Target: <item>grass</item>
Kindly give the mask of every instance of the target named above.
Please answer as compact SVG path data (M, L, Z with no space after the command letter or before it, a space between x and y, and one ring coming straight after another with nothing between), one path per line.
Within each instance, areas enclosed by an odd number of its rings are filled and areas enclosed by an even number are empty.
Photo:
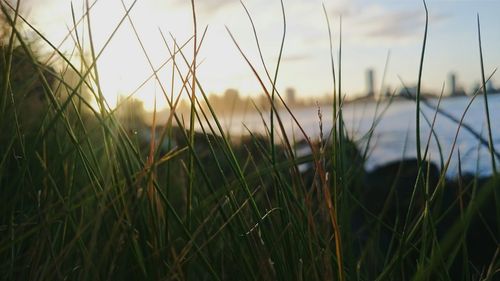
M283 34L274 73L268 71L250 11L242 4L251 24L265 73L261 75L228 28L228 33L269 100L270 116L262 115L266 136L251 132L237 141L225 131L196 74L198 52L207 32L200 33L196 25L196 2L191 0L194 26L193 37L182 43L161 33L170 56L162 66L171 64L170 85L158 84L171 109L166 123L161 124L154 120L151 126L144 124L139 114L122 114L135 106L131 96L122 100L115 110L105 103L96 63L118 29L126 21L135 26L130 13L136 2L124 7L122 19L101 49L96 49L93 43L90 13L94 6L87 2L82 18L78 18L72 6L73 25L65 40L73 40L74 48L71 54L64 54L58 45L49 41L18 13L18 8L2 2L2 26L6 31L1 45L0 130L0 277L9 280L328 280L494 280L500 267L498 239L499 216L498 181L496 173L490 178L460 179L456 184L444 177L452 154L437 173L427 158L428 143L417 143L418 158L415 167L410 162L398 164L386 174L370 175L363 170L369 147L359 150L345 128L343 118L341 40L336 54L333 32L325 9L330 45L333 87L333 131L319 141L312 140L284 102L276 86L286 35L286 12L282 1ZM312 154L298 157L295 140L288 137L277 104L289 112ZM65 66L56 70L37 55L30 40L40 41L52 47L52 57ZM489 145L493 166L495 162L486 90L484 94L489 140L477 139ZM177 111L183 95L189 98L190 108L188 125ZM420 97L420 86L416 96L417 130L420 126L420 103L427 103ZM160 82L158 71L143 48L151 68L151 78ZM30 29L36 38L23 38L21 28ZM424 59L426 37L425 34L419 76L420 85ZM432 122L424 116L431 128L441 111L438 104ZM313 168L304 173L299 171L300 164L310 164ZM140 137L144 129L152 137L149 142ZM192 58L184 49L193 45ZM181 90L175 93L174 83L181 83ZM89 97L97 101L97 109L91 106ZM380 116L374 116L372 127L376 126ZM372 140L373 128L364 139ZM142 44L141 37L134 29L137 40ZM323 121L319 110L319 128Z

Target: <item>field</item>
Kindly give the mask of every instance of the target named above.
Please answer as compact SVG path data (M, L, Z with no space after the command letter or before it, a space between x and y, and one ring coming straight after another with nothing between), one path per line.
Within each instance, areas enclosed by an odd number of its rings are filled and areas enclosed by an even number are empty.
M251 61L241 52L266 96L270 110L260 112L266 134L250 133L245 137L228 135L210 104L202 82L196 77L197 51L205 34L195 29L189 42L194 52L187 54L181 45L174 45L171 54L172 77L182 78L182 91L177 93L167 85L162 89L170 108L166 122L145 123L141 117L141 104L125 98L116 108L111 108L103 97L96 63L101 52L92 46L92 30L78 35L76 26L87 22L86 13L81 19L74 17L73 36L75 54L81 58L76 63L26 21L15 7L2 0L0 63L0 279L5 280L498 280L500 276L500 184L491 131L497 128L490 124L486 75L483 70L482 86L473 96L484 101L489 137L482 140L489 150L494 171L490 178L464 174L455 179L445 178L448 156L443 154L444 168L427 161L427 144L416 141L417 158L390 163L372 172L363 169L369 151L360 149L349 136L343 122L342 63L331 47L332 79L336 81L332 98L334 129L313 140L304 134L302 141L288 135L276 108L288 108L274 85L280 67L260 75ZM51 45L51 59L57 58L58 66L48 65L46 57L38 55L36 41ZM418 113L424 101L419 92L426 44L424 35L417 92L414 98ZM183 98L190 106L183 114L176 111ZM417 141L420 133L421 114L416 114ZM310 149L310 154L298 154L299 147ZM27 38L19 31L28 28L32 37ZM126 12L122 21L134 21ZM296 120L297 131L302 131L300 120ZM193 2L193 22L197 16ZM320 112L318 126L323 126Z

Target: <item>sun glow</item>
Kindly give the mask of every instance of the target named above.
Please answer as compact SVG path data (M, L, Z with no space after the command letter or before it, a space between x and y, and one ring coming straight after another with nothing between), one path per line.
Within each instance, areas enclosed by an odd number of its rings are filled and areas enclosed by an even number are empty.
M76 20L84 18L78 25L78 37L84 45L84 55L90 59L90 33L96 54L100 54L96 63L99 76L99 87L110 107L115 107L120 95L142 100L146 109L151 110L154 106L155 96L158 110L166 106L165 96L188 95L181 88L183 81L190 76L189 67L193 59L193 42L188 40L193 36L191 1L181 0L160 1L156 0L72 0ZM339 35L339 14L343 14L342 34L342 87L347 97L365 94L365 73L368 68L374 69L376 82L380 82L383 72L387 89L401 89L401 80L411 85L415 82L421 44L423 11L420 2L401 2L385 1L369 4L364 1L341 1L326 6L333 27L334 57L338 54ZM270 83L259 56L252 27L239 1L215 0L200 0L196 2L199 49L196 74L205 92L222 94L228 88L238 89L242 95L257 95L263 92L259 82L229 37L226 25L232 33L268 88ZM426 60L427 68L423 75L424 88L438 93L450 70L455 72L467 90L477 82L476 58L470 54L476 50L476 32L470 11L479 10L484 24L484 44L488 57L485 68L494 69L500 60L500 53L494 51L500 44L493 27L498 26L500 18L492 13L499 4L478 5L473 1L460 3L437 1L428 5L432 13ZM280 91L293 86L300 97L332 95L332 81L328 32L320 1L288 0L286 4L287 32L276 86ZM254 21L267 71L273 76L277 66L283 29L280 1L254 0L244 2ZM25 1L32 8L29 16L50 42L57 46L73 26L70 2L59 0ZM180 73L168 62L175 40L179 45L188 44L174 57ZM65 54L74 51L77 33L73 32L64 47ZM91 6L89 17L85 15L87 1ZM128 8L135 30L126 14ZM385 72L388 50L391 56ZM209 29L204 37L205 26Z
M181 94L187 98L186 90L181 88L184 80L191 82L189 66L193 58L193 25L191 12L189 5L167 4L152 0L138 1L132 6L133 0L124 4L120 1L98 1L90 9L88 16L84 16L87 8L84 0L74 1L75 18L84 17L77 27L80 42L85 42L85 55L90 66L93 62L90 46L90 33L95 54L100 54L96 63L99 81L92 81L93 86L97 84L109 108L115 108L121 97L131 97L142 101L145 109L151 111L155 107L160 110L169 106L165 97L175 97ZM222 94L227 88L234 88L244 95L251 95L263 93L261 86L231 40L224 25L228 25L240 42L251 60L257 64L258 71L264 75L249 26L239 18L230 18L216 11L206 12L198 13L198 43L200 47L197 59L197 76L207 94L216 93ZM59 42L73 25L70 7L52 1L53 9L45 8L36 17L45 21L45 25L55 42ZM270 70L274 67L275 53L279 48L279 40L270 40L266 34L262 44L267 51ZM173 66L171 53L175 44L182 45L187 44L175 56L176 70ZM226 7L226 13L243 15L240 6ZM279 35L280 27L268 27L267 30ZM51 10L58 14L57 23L51 21ZM60 22L66 22L66 33L62 31ZM75 43L76 35L74 31L72 36ZM130 8L129 18L125 13ZM75 48L70 43L67 49ZM204 27L209 27L204 35ZM274 43L268 46L267 41ZM198 9L203 10L203 5ZM187 90L191 87L188 83Z
M91 17L93 29L99 32L99 38L95 44L102 47L110 37L109 45L105 46L102 55L97 64L100 77L99 84L104 96L111 107L115 107L120 96L127 97L131 96L143 102L144 108L150 112L156 106L158 110L168 106L163 91L169 94L171 81L167 81L167 67L172 67L170 63L165 64L170 58L169 50L164 43L156 26L160 26L156 19L157 17L151 7L139 2L132 9L128 17L126 17L126 10L128 6L123 6L116 2L106 1L102 3L107 7L95 7L96 12ZM176 30L181 34L189 34L188 27ZM113 31L117 26L118 30L113 35ZM121 19L125 20L120 24Z
M90 76L90 84L94 85L94 95L100 92L104 97L108 106L112 109L116 107L121 97L131 97L142 101L145 109L151 112L155 106L160 110L168 106L165 96L171 97L172 91L177 95L181 92L179 87L182 83L179 75L186 76L190 73L188 68L179 63L180 75L177 72L174 76L176 81L172 83L172 61L170 53L174 47L174 37L180 44L191 38L192 26L184 12L178 9L162 9L158 11L156 2L148 1L139 1L132 5L132 1L97 1L95 5L90 7L90 12L86 15L87 8L85 1L73 1L76 21L83 18L64 44L65 53L74 53L73 61L84 55L87 66L95 64L99 79L97 81L94 70ZM71 6L52 1L48 3L48 7L36 12L33 16L44 31L51 42L61 42L68 33L75 26L71 16ZM83 54L74 51L77 44L77 36L79 42L83 44ZM187 59L191 60L192 51L185 50ZM61 21L67 25L64 32L62 28ZM53 12L58 17L50 17ZM98 104L94 97L93 105ZM131 11L127 17L127 10Z
M165 97L175 98L181 94L186 98L191 85L190 65L193 59L193 23L190 5L175 1L167 3L152 0L136 1L97 1L86 16L85 0L73 1L76 18L85 18L77 25L79 41L86 43L84 54L91 65L94 59L90 56L91 52L90 45L94 47L94 54L99 54L96 64L99 81L92 81L98 87L110 108L115 108L121 97L131 97L142 101L145 109L151 111L155 107L160 110L169 106ZM197 5L199 52L197 56L197 77L206 93L224 93L227 88L237 89L241 95L256 95L264 92L260 84L232 41L226 29L228 27L241 45L245 53L256 68L267 87L270 88L270 82L262 66L251 27L243 17L244 13L240 5L226 5L220 10L204 2ZM273 72L276 66L282 28L277 19L265 16L258 20L262 47L268 71ZM56 43L64 36L60 22L65 22L68 30L73 26L70 7L62 5L53 0L49 0L54 9L44 8L45 14L40 14L36 17L47 21L45 25L49 27L47 33L53 34ZM278 84L284 88L294 86L309 92L324 94L324 89L317 91L319 83L312 82L307 86L291 85L289 81L297 82L296 76L302 75L307 66L300 63L283 61ZM175 54L175 69L171 55L175 44L184 45L182 52ZM62 16L55 22L51 21L51 10ZM292 44L285 52L297 53L296 47ZM183 81L188 81L187 89L182 89ZM301 84L307 84L310 79L301 79ZM228 15L241 15L242 17L228 17ZM72 36L75 42L76 35L73 31ZM68 46L68 50L75 46Z

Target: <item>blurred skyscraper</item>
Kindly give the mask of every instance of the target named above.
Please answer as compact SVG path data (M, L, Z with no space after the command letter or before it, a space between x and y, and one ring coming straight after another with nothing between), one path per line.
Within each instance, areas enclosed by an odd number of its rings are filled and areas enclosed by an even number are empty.
M457 91L456 84L456 74L454 73L450 73L449 76L449 88L450 90L449 95L452 96L456 95Z
M366 95L369 97L374 97L375 92L374 89L374 70L370 68L366 70Z
M463 87L458 86L457 79L457 75L453 72L449 74L449 96L465 96L465 92L463 88Z
M292 106L296 104L296 93L295 89L290 87L286 89L286 101L289 106Z

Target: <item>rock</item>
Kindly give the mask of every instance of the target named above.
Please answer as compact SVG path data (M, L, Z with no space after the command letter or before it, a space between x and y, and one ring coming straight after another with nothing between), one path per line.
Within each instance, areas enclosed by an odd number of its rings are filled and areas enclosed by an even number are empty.
M415 193L414 206L423 206L424 198L423 190L415 190L419 169L417 159L404 159L406 160L392 162L377 168L365 175L364 182L364 193L362 200L367 208L374 214L380 214L385 205L387 216L393 220L396 216L406 214L411 200L412 194ZM440 174L439 170L435 164L424 161L422 164L422 178L432 188L429 193L436 187Z

